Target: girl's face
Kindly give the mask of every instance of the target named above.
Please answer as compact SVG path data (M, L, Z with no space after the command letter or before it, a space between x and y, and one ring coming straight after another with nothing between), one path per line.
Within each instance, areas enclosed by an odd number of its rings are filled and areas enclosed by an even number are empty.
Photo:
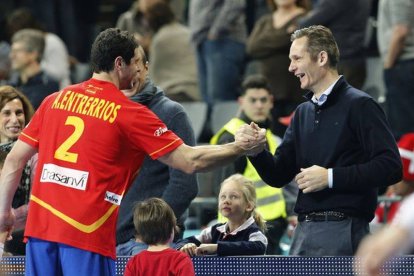
M18 99L14 99L6 103L4 107L0 111L0 120L1 124L0 129L0 133L1 143L4 143L16 140L25 126L25 118L23 106L22 102Z
M252 205L246 201L240 186L239 184L233 181L228 181L223 184L220 191L219 196L219 210L222 215L230 220L239 220L247 217L247 213L252 211Z

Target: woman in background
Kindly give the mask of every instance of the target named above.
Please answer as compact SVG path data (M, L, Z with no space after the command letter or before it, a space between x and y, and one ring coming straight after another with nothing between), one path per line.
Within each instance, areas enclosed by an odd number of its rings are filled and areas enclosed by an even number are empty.
M33 116L34 110L30 102L25 95L13 87L5 85L0 87L0 151L8 153L12 148L18 137L23 129ZM34 171L35 166L36 154L26 165L21 178L20 184L13 199L12 206L14 209L16 217L15 231L13 233L13 239L5 243L4 251L12 254L13 255L25 255L25 245L23 242L23 235L27 214L27 205L29 201L32 175L32 171Z
M290 63L289 56L289 52L291 43L290 38L291 33L295 30L297 20L306 14L310 6L308 0L267 0L272 13L261 17L256 23L252 32L248 39L246 50L248 55L255 60L259 60L259 70L269 81L270 88L274 98L274 107L272 111L273 122L277 122L279 117L288 116L296 109L297 105L304 101L303 94L300 88L300 84L298 80L288 69ZM276 134L283 137L283 131L279 129L272 129Z

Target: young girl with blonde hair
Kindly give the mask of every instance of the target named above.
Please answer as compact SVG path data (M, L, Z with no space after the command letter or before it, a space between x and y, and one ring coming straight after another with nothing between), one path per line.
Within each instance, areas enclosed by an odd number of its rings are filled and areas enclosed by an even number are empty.
M218 205L220 213L229 220L225 223L219 223L211 227L204 229L199 235L186 238L177 243L177 248L191 256L210 254L216 254L221 256L242 255L264 255L267 244L267 239L263 233L266 229L265 222L259 214L255 212L256 204L256 194L254 184L249 180L240 174L234 174L222 182L218 200Z

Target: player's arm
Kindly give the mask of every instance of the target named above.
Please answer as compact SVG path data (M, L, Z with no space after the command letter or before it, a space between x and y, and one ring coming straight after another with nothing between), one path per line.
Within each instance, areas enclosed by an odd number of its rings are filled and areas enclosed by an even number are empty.
M230 163L242 155L263 150L266 143L265 130L252 128L252 132L246 132L239 136L235 142L222 145L210 145L191 147L184 144L180 145L179 147L163 156L158 159L160 161L171 167L181 170L187 173L201 172L213 169Z
M183 144L176 149L159 158L158 160L169 166L183 171L189 174L196 172L203 172L229 163L246 152L244 149L234 143L230 143L225 145L211 145L191 147Z
M11 210L11 206L14 195L20 181L22 172L27 162L32 155L36 153L36 148L34 148L24 142L18 140L10 152L7 156L6 160L1 173L0 180L0 232L2 235L6 232L10 233L12 229L14 222L14 217Z

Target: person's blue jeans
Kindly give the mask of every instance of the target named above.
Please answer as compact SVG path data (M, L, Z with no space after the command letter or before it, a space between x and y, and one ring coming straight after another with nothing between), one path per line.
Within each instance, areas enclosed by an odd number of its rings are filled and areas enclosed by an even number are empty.
M384 79L387 91L386 96L387 111L389 121L392 129L397 139L402 135L409 132L414 132L414 59L397 62L392 68L384 70Z
M211 106L214 102L219 101L236 100L239 95L245 63L245 44L228 39L218 39L216 40L206 40L199 44L197 48L197 61L199 80L199 85L203 100Z
M136 239L132 239L122 244L117 245L116 248L116 252L117 256L133 256L148 248L148 245L144 243L141 243L134 240Z

